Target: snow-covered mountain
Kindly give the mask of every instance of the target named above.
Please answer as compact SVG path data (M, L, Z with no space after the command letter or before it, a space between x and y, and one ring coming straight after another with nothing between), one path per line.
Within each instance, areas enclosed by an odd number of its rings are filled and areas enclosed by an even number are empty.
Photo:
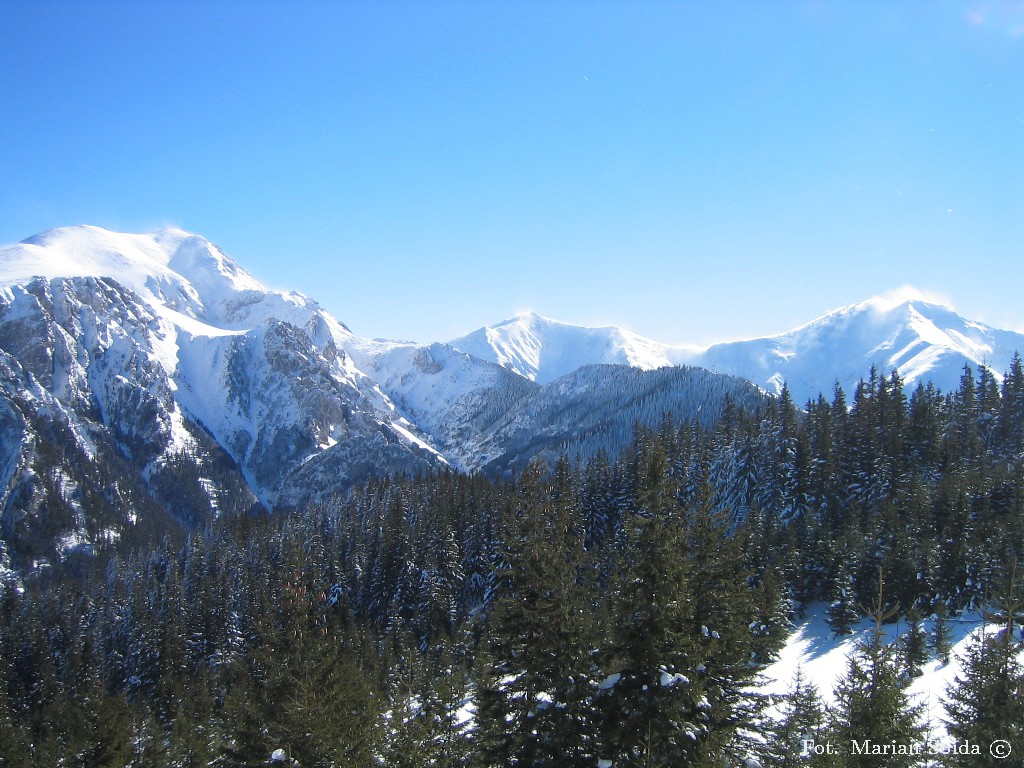
M666 407L683 417L712 418L726 397L754 405L758 394L746 382L676 369L671 375L645 378L637 369L664 365L656 349L629 335L566 331L556 366L548 343L539 364L547 379L562 366L567 380L544 384L443 343L424 346L359 338L307 296L268 289L206 239L173 228L147 234L124 234L81 225L52 230L0 250L0 569L13 553L21 568L27 561L62 559L117 539L124 527L161 512L187 522L246 506L290 507L339 492L366 477L450 465L466 470L516 467L535 454L553 455L569 447L581 455L624 445L636 421L656 422ZM603 372L578 368L604 346L603 362L622 362L635 367Z
M583 366L543 384L444 344L420 345L353 339L346 341L346 349L358 366L376 381L404 415L415 422L454 466L469 471L506 472L522 467L532 458L541 457L553 463L563 452L575 458L589 458L601 450L612 456L630 441L636 423L655 427L667 411L710 427L720 415L727 399L742 408L757 408L761 394L747 380L683 366L664 366L652 371L638 366L604 364Z
M529 312L492 326L487 326L448 343L453 347L481 359L496 363L538 383L545 384L587 365L600 364L618 364L649 370L688 361L699 351L700 347L674 347L654 341L617 327L588 328L566 324Z
M419 345L359 338L307 296L270 290L204 238L175 229L127 235L83 225L53 230L0 250L0 564L66 557L116 540L124 526L168 515L187 522L254 504L286 508L342 491L367 476L450 465L463 470L510 471L537 455L614 453L627 442L636 422L655 426L663 412L710 424L726 400L755 408L760 388L777 392L785 379L798 403L838 381L849 389L873 364L885 373L897 366L908 382L930 379L946 390L957 386L962 365L986 362L999 375L1024 337L964 320L947 308L915 300L902 303L869 301L836 311L784 335L705 348L668 346L617 328L579 328L529 313L446 344Z
M828 399L837 381L848 394L873 366L884 375L897 369L909 388L930 381L944 391L957 390L965 364L976 370L985 364L999 380L1008 368L1014 351L1024 352L1024 335L994 328L962 318L950 308L920 299L897 301L875 298L839 309L788 332L771 337L713 345L691 359L691 364L746 378L769 392L778 393L786 382L795 402L801 404L823 392Z
M444 462L371 379L359 371L341 347L350 332L307 297L268 290L205 239L172 228L145 235L119 234L92 227L72 227L51 231L0 250L0 506L5 534L55 524L43 511L90 493L115 493L118 486L148 495L182 519L217 513L225 503L284 505L310 496L310 488L333 490L383 469L412 471ZM75 513L75 501L57 531L70 541L90 543L97 535L117 535L116 520L91 533L89 515ZM119 466L111 492L110 467ZM202 487L192 499L184 487Z
M588 364L619 363L647 370L669 365L686 364L744 378L777 395L785 382L797 404L823 393L829 398L837 381L849 394L872 367L887 375L897 368L908 387L929 381L945 391L957 389L964 365L989 367L998 379L1008 367L1014 351L1024 351L1024 334L1004 331L962 318L950 308L920 299L893 300L879 297L838 309L789 332L767 337L718 344L707 347L665 345L618 328L585 328L561 323L533 314L522 315L449 342L453 347L494 362L538 382L550 381Z

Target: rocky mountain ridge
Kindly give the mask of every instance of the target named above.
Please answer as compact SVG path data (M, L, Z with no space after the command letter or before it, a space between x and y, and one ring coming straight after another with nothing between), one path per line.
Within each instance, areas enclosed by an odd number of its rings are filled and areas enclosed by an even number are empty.
M287 509L325 500L372 476L452 468L501 474L515 471L534 457L613 455L627 443L637 422L654 427L665 413L709 426L728 403L753 409L786 379L797 403L812 391L865 373L870 364L910 371L909 381L958 374L964 362L998 360L1024 345L1022 337L966 321L944 308L915 302L887 308L868 302L838 311L785 335L703 349L668 347L616 328L582 329L530 314L453 341L423 345L360 338L307 296L268 289L205 238L171 228L148 234L120 234L93 227L55 229L0 250L0 567L21 570L114 546L127 526L190 525L226 512L256 508Z

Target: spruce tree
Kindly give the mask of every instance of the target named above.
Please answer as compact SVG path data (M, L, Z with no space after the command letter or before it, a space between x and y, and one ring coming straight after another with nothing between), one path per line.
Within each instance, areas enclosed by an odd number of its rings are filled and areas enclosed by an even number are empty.
M830 744L824 705L813 683L806 678L800 666L794 678L791 690L782 696L778 704L778 716L767 723L767 736L762 754L764 768L826 768L836 764L836 758L823 751L820 755L814 747Z
M703 696L696 670L698 651L694 634L693 582L686 554L686 532L676 508L676 490L668 475L668 460L660 446L652 446L639 460L638 508L627 514L623 524L624 547L612 589L608 634L602 665L607 676L600 686L597 702L603 717L597 756L619 765L663 766L689 764L695 760L703 732L698 709Z
M357 654L347 648L332 634L305 637L290 677L290 688L281 704L284 716L271 734L272 744L289 744L292 756L302 765L329 765L338 768L361 768L371 763L378 741L380 708L379 697Z
M848 565L844 560L839 563L832 580L831 596L832 600L826 611L826 622L836 636L841 636L850 634L854 625L860 617L857 607L854 585L848 569ZM844 548L844 552L850 551Z
M587 702L592 678L592 613L584 575L587 570L582 517L571 488L567 465L560 463L550 484L542 481L543 467L533 464L524 471L515 494L508 500L504 515L506 540L503 555L503 593L489 606L483 656L493 670L478 682L480 692L476 738L484 765L572 766L589 764L595 728Z
M782 610L784 596L756 585L754 571L748 565L742 548L743 528L734 531L731 510L713 506L713 489L703 480L697 483L697 493L682 511L687 543L686 555L690 564L694 621L691 630L699 648L695 671L704 691L700 717L704 731L699 764L715 765L727 756L737 757L745 751L743 735L758 718L766 700L754 692L754 676L780 645L762 619L764 607L771 616Z
M1005 628L990 634L982 628L970 644L962 661L963 671L947 690L945 705L947 715L946 724L949 735L959 742L970 742L982 746L982 755L949 755L945 764L952 766L1004 766L1007 760L997 760L989 752L989 745L999 740L1006 741L1015 749L1024 742L1024 668L1016 657L1021 649L1020 642L1010 637Z
M920 613L916 608L912 608L907 614L908 629L901 638L902 652L907 674L912 678L922 675L921 668L928 658L927 637L923 625L923 619Z
M869 640L858 643L854 653L850 656L846 675L838 684L835 692L836 706L832 714L832 737L837 749L845 754L843 768L878 768L881 758L887 768L912 768L923 765L923 755L914 754L914 747L923 743L924 729L921 723L923 707L910 701L907 694L910 679L901 673L901 664L895 644L886 641L882 624L896 616L897 608L885 604L882 571L878 573L878 595L869 614L874 623ZM905 754L887 755L883 758L871 752L872 745L891 745L902 747Z
M981 755L950 755L947 759L947 766L1001 766L1006 764L1005 758L999 759L990 752L989 745L1003 741L1016 751L1024 741L1024 667L1019 660L1024 644L1018 634L1024 602L1018 595L1019 586L1016 582L1016 563L1011 568L1004 595L998 602L997 609L1003 624L994 632L988 632L984 626L975 634L963 662L963 672L948 689L945 705L947 713L947 727L949 734L959 742L970 742L981 746Z
M215 756L217 748L212 703L208 696L205 675L195 682L183 681L182 706L176 714L168 740L168 756L174 765L183 768L202 768L209 765Z
M400 667L391 677L388 721L382 752L385 764L391 768L422 768L428 766L453 768L468 763L467 724L460 711L465 702L467 692L464 671L455 667L449 654L443 650L437 659L414 650L409 654L405 654Z
M952 648L952 629L949 619L949 610L944 600L939 600L936 605L930 638L931 646L940 662L944 664L949 663L950 655Z
M664 765L717 766L747 749L733 742L739 730L751 727L759 708L759 697L751 692L751 679L758 669L755 658L768 653L771 637L760 637L752 571L747 570L740 539L729 531L732 522L729 510L714 508L710 489L702 477L694 477L691 491L684 494L679 478L670 473L671 457L661 439L653 438L639 448L636 509L626 516L619 571L612 584L603 667L606 677L596 698L604 719L598 756L619 765Z

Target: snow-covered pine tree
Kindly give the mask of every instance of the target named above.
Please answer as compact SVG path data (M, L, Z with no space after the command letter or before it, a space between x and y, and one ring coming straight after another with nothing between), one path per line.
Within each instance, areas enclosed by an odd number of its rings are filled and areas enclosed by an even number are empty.
M627 513L623 523L623 552L611 587L609 621L602 662L605 679L600 685L596 702L602 716L597 756L616 765L667 766L693 763L704 731L698 717L703 693L694 674L698 652L692 629L695 620L692 593L694 586L686 553L686 531L676 507L676 488L669 476L668 456L652 436L647 446L636 446L637 508Z
M850 550L845 548L840 548L840 557L845 558L838 563L832 580L831 595L832 600L826 612L826 620L830 628L836 636L849 635L853 626L860 617L856 607L856 599L853 582L845 557L849 554Z

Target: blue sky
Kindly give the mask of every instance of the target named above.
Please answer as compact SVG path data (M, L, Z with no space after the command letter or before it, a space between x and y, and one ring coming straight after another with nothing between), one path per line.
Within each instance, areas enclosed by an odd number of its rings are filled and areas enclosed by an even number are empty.
M267 284L307 292L361 335L426 341L451 338L527 309L578 324L618 324L665 342L706 342L780 332L839 306L910 284L945 299L968 317L1024 331L1024 3L1018 2L466 2L62 2L7 0L0 6L0 242L14 242L51 227L85 222L123 231L146 231L169 223L207 236Z

